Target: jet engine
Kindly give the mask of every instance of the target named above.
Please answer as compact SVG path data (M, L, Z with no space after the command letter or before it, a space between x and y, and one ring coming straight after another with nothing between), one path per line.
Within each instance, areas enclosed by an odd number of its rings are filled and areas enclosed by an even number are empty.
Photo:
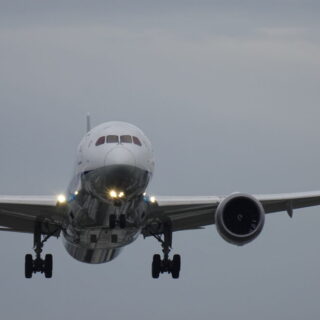
M254 240L260 233L264 227L265 214L264 210L260 202L251 195L237 193L229 196L222 201L219 205L216 212L215 221L218 233L222 236L223 239L232 244L240 246L244 245Z

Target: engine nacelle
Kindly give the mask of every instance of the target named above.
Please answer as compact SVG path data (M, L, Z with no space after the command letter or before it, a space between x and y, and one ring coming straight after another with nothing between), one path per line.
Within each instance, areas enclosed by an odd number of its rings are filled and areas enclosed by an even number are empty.
M244 245L254 240L261 232L263 228L265 219L265 212L260 202L251 195L237 193L229 196L220 203L217 209L215 217L215 221L218 233L228 242L239 246Z

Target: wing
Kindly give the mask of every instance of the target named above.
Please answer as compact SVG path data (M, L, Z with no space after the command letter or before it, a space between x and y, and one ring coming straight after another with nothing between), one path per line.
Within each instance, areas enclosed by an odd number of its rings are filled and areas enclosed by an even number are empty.
M298 209L308 207L320 205L320 191L312 191L314 192L291 193L284 194L262 195L254 195L255 198L261 202L264 208L266 213L271 213L276 212L287 211L290 217L292 217L293 211L294 209Z
M146 227L143 233L146 237L151 233L161 233L163 228L163 224L170 220L173 231L199 229L211 224L215 224L215 213L217 208L220 203L227 196L207 196L191 197L187 196L169 197L160 197L155 197L156 201L151 208ZM260 201L266 213L286 211L292 218L293 210L306 207L320 205L320 191L312 192L265 195L254 195L255 198Z
M41 222L43 234L52 234L59 233L64 217L64 207L57 205L56 197L50 196L0 196L0 230L5 231L23 232L28 233L33 233L34 231L35 222Z

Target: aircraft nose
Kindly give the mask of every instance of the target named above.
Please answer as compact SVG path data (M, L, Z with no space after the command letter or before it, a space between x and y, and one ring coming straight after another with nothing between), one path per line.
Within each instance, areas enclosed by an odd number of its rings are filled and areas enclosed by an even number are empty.
M133 153L125 147L123 146L118 146L113 149L107 153L107 155L105 159L105 165L126 165L135 166L136 163L135 158Z

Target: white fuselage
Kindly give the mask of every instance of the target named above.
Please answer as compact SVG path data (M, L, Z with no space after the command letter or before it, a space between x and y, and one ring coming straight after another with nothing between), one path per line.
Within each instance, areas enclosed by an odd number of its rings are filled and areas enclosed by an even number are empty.
M68 220L63 233L64 243L68 252L77 260L90 263L102 263L112 260L119 252L121 248L135 240L140 233L144 223L149 204L148 198L144 194L154 170L154 158L151 143L141 130L133 125L122 122L109 122L97 126L86 134L79 145L74 175L68 190Z

